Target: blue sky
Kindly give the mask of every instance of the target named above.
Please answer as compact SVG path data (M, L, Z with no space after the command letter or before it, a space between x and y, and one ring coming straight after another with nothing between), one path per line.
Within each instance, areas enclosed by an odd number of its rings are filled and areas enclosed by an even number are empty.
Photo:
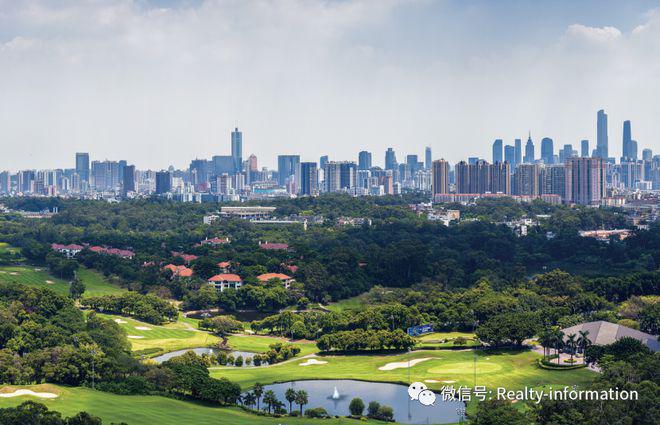
M235 124L244 130L244 157L255 152L261 165L275 166L277 153L300 154L304 160L316 160L324 153L335 159L355 159L362 148L374 151L374 163L382 164L385 148L394 147L400 159L409 153L422 154L425 146L432 146L435 157L455 161L478 155L490 160L490 145L496 137L508 143L531 132L535 142L546 136L554 139L556 148L586 138L595 143L595 114L602 107L610 114L610 153L620 155L622 121L630 118L638 145L660 151L660 79L660 1L505 1L357 0L353 1L151 0L44 1L0 0L0 135L0 169L71 167L75 151L89 151L94 159L128 159L140 168L185 167L192 158L229 153L229 133Z

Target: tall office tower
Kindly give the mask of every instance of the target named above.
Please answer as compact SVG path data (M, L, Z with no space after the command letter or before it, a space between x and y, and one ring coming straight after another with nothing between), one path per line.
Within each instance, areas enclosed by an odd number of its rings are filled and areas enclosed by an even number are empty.
M566 183L565 184L565 202L568 203L584 205L599 205L602 198L606 196L606 179L605 160L602 158L569 158L566 163L565 172Z
M372 166L372 155L370 152L366 151L360 151L359 153L358 164L358 169L361 170L369 170Z
M278 155L278 184L281 186L285 186L288 181L293 181L298 184L300 177L300 155Z
M396 155L392 147L388 148L385 154L385 169L388 170L394 170L396 169L398 164L397 165Z
M430 170L431 170L432 166L432 152L431 147L428 147L428 145L425 149L425 169Z
M630 159L636 161L638 156L638 142L635 140L631 140L629 145L629 149Z
M565 144L563 148L559 152L559 162L563 164L568 158L578 156L578 154L576 150L574 150L571 144Z
M2 171L4 172L0 172L0 193L4 194L8 194L10 191L10 173L7 171Z
M455 165L455 175L456 193L466 194L470 192L470 164L464 161L461 161Z
M433 161L432 166L432 190L434 195L439 194L449 194L449 163L443 159Z
M582 140L581 141L581 151L580 156L584 157L588 157L589 155L589 141L585 139L584 139Z
M341 163L332 161L328 161L325 163L324 174L324 187L326 192L337 192L341 190Z
M468 164L470 165L474 165L480 160L479 157L468 157Z
M209 182L212 169L212 163L204 159L195 159L191 161L189 168L192 178L192 184L197 185Z
M257 158L255 154L251 154L248 158L247 163L248 163L247 170L250 172L257 172L258 170L258 162Z
M553 194L553 195L560 195L563 201L565 195L564 191L565 185L565 166L562 164L557 164L555 165L546 165L540 169L540 183L539 190L541 195Z
M623 122L622 150L622 156L621 160L624 161L633 159L631 152L631 146L632 142L631 133L631 121L627 120Z
M539 164L520 164L517 168L514 179L515 193L516 195L539 196L539 182L540 168Z
M517 165L522 163L523 161L522 150L522 146L521 139L516 139L514 140L515 152L515 164Z
M647 161L652 161L653 157L652 150L649 148L645 148L647 149L643 149L642 154L642 160Z
M93 187L99 191L114 190L120 187L121 181L119 173L119 163L116 161L109 161L93 161L91 168L91 176L93 180Z
M87 153L76 153L76 172L80 178L80 181L83 183L82 186L86 186L89 184L89 169L90 171L89 154ZM81 187L82 190L85 187Z
M125 198L128 192L135 192L135 165L127 165L123 168L122 183L122 193Z
M327 155L323 155L325 156L321 156L319 162L320 169L324 170L325 168L326 163L329 161L329 156Z
M236 127L234 131L232 131L231 136L231 154L234 164L234 172L236 173L241 171L242 167L242 132Z
M531 134L529 134L525 147L525 157L524 155L523 163L525 163L529 164L534 163L535 159L534 145L531 138Z
M418 155L407 155L406 158L406 164L410 173L411 176L414 176L416 172L420 169L421 169L423 164L418 161Z
M172 174L168 171L160 171L156 173L156 183L155 194L162 194L166 193L170 191L172 187Z
M620 181L623 186L627 188L634 188L636 183L640 181L646 180L644 173L644 161L629 161L622 161L620 165Z
M510 164L511 169L515 168L516 164L515 151L515 147L511 145L505 145L504 148L504 161Z
M552 138L545 137L541 141L541 158L545 164L549 164L550 165L554 163L554 147Z
M300 186L299 190L301 195L308 196L314 196L318 195L318 171L316 162L301 162L301 179Z
M497 162L489 165L489 175L490 185L489 192L496 193L511 194L511 181L510 164L507 162Z
M607 159L609 154L608 151L608 120L607 115L602 109L597 112L597 137L596 156L600 158Z
M357 166L354 162L347 161L340 161L340 187L343 191L344 189L348 190L356 188Z
M492 162L494 163L503 162L503 143L502 139L497 139L493 142L492 149Z

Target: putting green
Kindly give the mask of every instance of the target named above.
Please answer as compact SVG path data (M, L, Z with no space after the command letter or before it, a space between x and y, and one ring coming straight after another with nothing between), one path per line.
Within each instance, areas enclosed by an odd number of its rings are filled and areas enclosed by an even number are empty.
M472 362L460 362L458 363L450 363L442 366L438 366L428 369L428 373L449 374L464 374L475 368L475 364ZM502 369L501 365L495 363L484 361L479 361L476 367L479 374L498 372Z

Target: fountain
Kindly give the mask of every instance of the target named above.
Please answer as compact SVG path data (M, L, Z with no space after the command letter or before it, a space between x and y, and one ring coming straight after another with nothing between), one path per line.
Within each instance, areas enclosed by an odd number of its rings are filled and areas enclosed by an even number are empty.
M338 400L340 399L340 395L339 394L336 386L335 385L334 390L332 397L333 400Z

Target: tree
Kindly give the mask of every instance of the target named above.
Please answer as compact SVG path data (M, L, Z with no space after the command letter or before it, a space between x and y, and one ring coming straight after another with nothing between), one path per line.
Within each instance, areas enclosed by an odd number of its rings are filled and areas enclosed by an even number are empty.
M553 343L553 333L552 329L548 328L547 328L543 330L539 336L538 341L539 343L542 347L544 351L544 359L548 357L547 353L552 345Z
M272 407L278 403L278 400L273 390L266 390L264 393L263 399L264 403L268 406L268 412L270 415Z
M291 387L286 390L285 394L285 398L289 404L289 413L293 412L292 411L292 403L297 400L296 399L296 391L292 388Z
M255 383L253 389L253 393L256 399L257 409L258 411L260 408L260 403L261 395L262 397L264 391L263 384L259 383Z
M394 414L393 409L393 408L387 405L381 405L378 409L376 418L381 420L388 421L393 421Z
M363 412L365 408L365 405L362 399L357 397L352 399L349 405L349 410L351 415L354 416L362 416Z
M647 306L643 308L639 314L638 319L642 331L649 333L653 335L657 335L660 331L660 302L656 302Z
M296 402L300 407L300 413L302 416L303 412L303 406L306 405L309 401L308 397L308 393L304 390L298 390L296 394Z
M69 297L75 300L80 298L85 291L85 289L86 289L84 284L78 277L74 277L74 279L70 282L69 291Z
M579 346L583 356L583 362L586 362L586 358L585 353L586 349L590 344L591 346L591 342L588 336L589 332L590 331L587 330L583 331L579 331L579 336L577 342L578 346Z
M477 407L477 413L473 421L475 425L526 425L531 422L525 416L525 415L514 408L511 403L505 400L498 400L494 399L479 403Z
M552 330L551 336L551 340L554 345L555 351L556 349L557 360L557 364L560 364L560 357L559 350L560 352L560 347L563 346L564 333L560 330L556 328Z
M253 392L247 392L242 398L243 404L249 407L250 407L254 406L256 402L256 398Z
M291 338L294 339L297 337L300 338L304 337L307 333L307 330L303 321L298 321L294 322L290 329L291 334Z
M371 418L377 418L379 407L380 409L380 405L381 404L376 401L372 401L368 403L367 413L368 411L367 416Z
M567 337L566 345L569 347L570 351L570 363L573 363L573 359L577 344L576 337L578 336L575 334L569 334Z

